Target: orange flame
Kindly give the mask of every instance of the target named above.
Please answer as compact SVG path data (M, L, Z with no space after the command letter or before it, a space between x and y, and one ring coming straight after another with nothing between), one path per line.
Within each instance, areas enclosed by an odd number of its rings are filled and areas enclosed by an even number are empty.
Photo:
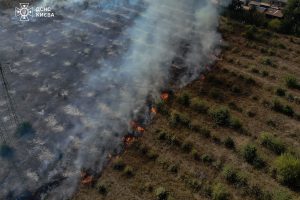
M125 146L129 146L130 145L135 141L135 137L130 135L126 135L125 137L124 135L123 141L125 145Z
M130 124L133 130L138 131L136 132L142 133L146 130L145 129L137 124L136 122L132 121L131 120Z
M86 177L82 179L81 183L84 185L90 185L91 184L93 180L93 176L86 176Z
M157 114L157 109L154 107L151 108L151 113Z
M165 101L167 101L169 97L169 94L165 92L161 94L161 99Z
M142 127L138 126L136 130L141 133L144 133L145 131L146 130Z
M93 180L93 176L89 175L88 174L88 173L82 171L81 174L81 184L86 185L90 185L91 184Z

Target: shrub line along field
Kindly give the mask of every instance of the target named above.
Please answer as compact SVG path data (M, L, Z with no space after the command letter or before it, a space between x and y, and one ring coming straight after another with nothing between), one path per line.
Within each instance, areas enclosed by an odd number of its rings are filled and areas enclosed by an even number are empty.
M300 39L292 36L283 35L260 29L253 31L251 27L242 24L222 17L220 21L220 30L224 38L223 53L211 71L189 85L162 100L156 104L157 113L152 122L145 130L142 137L128 140L123 154L112 159L96 183L82 184L74 199L78 200L89 199L157 199L161 200L166 199L186 200L191 199L212 199L217 200L236 199L279 200L300 199L300 154Z

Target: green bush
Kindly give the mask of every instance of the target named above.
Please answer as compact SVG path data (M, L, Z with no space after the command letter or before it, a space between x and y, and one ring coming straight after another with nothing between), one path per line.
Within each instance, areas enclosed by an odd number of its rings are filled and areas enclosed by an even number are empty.
M273 200L291 200L292 198L292 197L288 192L281 190L277 191L276 191L273 196Z
M245 31L244 35L247 39L252 40L256 39L257 28L255 26L251 25L247 25L246 27L246 31Z
M253 199L258 200L272 200L272 194L270 192L262 190L260 185L254 185L247 187L246 191L249 196L253 197Z
M200 135L206 138L210 138L211 136L211 132L208 128L204 127L203 127L198 130L198 131Z
M167 140L168 138L168 143L171 145L177 146L181 146L182 143L179 138L178 138L174 135L170 136L168 136Z
M281 96L282 97L286 95L286 90L285 90L281 88L277 88L276 90L276 94L277 96Z
M223 172L222 173L224 177L228 182L232 183L232 184L237 182L237 171L230 166L226 166L223 168Z
M155 193L157 200L167 200L168 198L168 193L164 187L158 187L155 191Z
M156 103L156 107L158 112L159 113L163 115L169 115L169 111L166 105L165 101L160 101Z
M224 177L229 183L233 184L238 187L246 186L247 184L247 179L244 174L241 173L236 170L230 166L225 166L223 169L222 173Z
M122 158L119 157L115 159L113 163L113 169L120 171L124 169L125 168L125 164Z
M246 82L247 84L251 85L255 85L256 83L256 81L251 77L247 77Z
M194 192L199 192L202 186L201 181L200 183L197 179L193 178L187 178L186 183L190 189L191 188L193 191Z
M258 74L259 72L259 70L255 68L253 68L252 67L251 72L254 73Z
M166 132L163 132L159 133L158 139L161 140L166 140L167 138L167 133Z
M234 140L230 137L227 137L224 142L225 147L229 149L234 149L235 148L235 144Z
M207 154L204 154L204 156L203 154L201 158L204 163L209 163L213 162L213 160L211 156Z
M236 130L241 130L243 126L241 121L240 120L236 118L232 118L231 120L230 118L230 127L231 127Z
M236 94L240 94L242 91L241 87L237 85L233 85L231 88L231 91Z
M212 135L212 139L214 143L219 144L221 144L221 139L216 135Z
M196 98L192 100L192 106L193 110L197 111L195 112L206 114L209 108L208 105L209 104L205 101L201 100L197 98Z
M222 108L215 109L210 112L216 124L222 126L228 126L230 122L230 114L228 109L224 107L220 107Z
M256 116L256 112L254 111L249 110L247 113L248 116L252 118Z
M214 99L218 101L223 101L224 99L224 94L220 89L216 88L212 88L209 93L209 96Z
M265 166L265 162L259 157L257 153L257 149L254 145L250 144L247 144L242 150L242 155L243 157L246 161L247 162L252 165L256 168L263 168Z
M186 126L184 127L189 127L190 125L190 121L186 115L176 112L172 112L170 117L169 122L171 126L175 127L179 125Z
M300 159L288 153L284 153L275 160L275 166L277 173L277 177L278 179L282 184L287 185L294 188L299 188L300 186Z
M149 150L147 146L143 144L142 143L139 147L139 152L144 155L148 155L147 154Z
M189 106L191 102L191 98L189 94L185 92L181 94L178 98L178 103L184 106Z
M262 76L265 77L269 76L269 72L264 70L262 72Z
M264 58L262 61L262 64L266 65L273 66L273 63L271 59L267 57L268 58Z
M124 172L124 176L125 175L128 177L132 177L134 175L134 171L132 167L130 166L126 166L124 169L123 174Z
M8 158L12 156L13 154L13 150L9 145L5 144L1 144L0 147L0 156L4 158Z
M147 158L149 158L151 160L156 160L158 158L158 154L151 150L149 150L146 154Z
M274 31L279 31L281 28L281 21L278 19L273 19L269 21L268 24L268 28L269 28Z
M32 134L35 132L30 122L24 122L22 123L17 127L16 134L17 137L21 137Z
M285 152L286 149L284 144L281 141L270 134L268 133L262 133L261 136L261 143L263 146L277 154L281 154Z
M193 149L191 153L194 159L198 161L199 159L200 161L200 155L196 149Z
M299 89L300 87L299 83L296 77L295 77L291 75L290 75L285 78L285 82L287 87L295 89Z
M97 190L100 194L105 196L106 194L107 196L108 191L106 186L104 184L100 183L96 185L96 188Z
M293 108L288 105L284 105L277 99L276 99L272 101L271 108L275 111L291 117L294 116L294 112Z
M215 200L228 200L230 196L229 192L228 192L226 187L223 184L219 183L217 184L213 187L212 194L212 199Z
M172 164L168 167L168 171L172 173L177 173L179 168L177 164Z
M254 162L257 157L257 150L255 146L250 144L248 144L243 148L242 153L242 154L245 160L249 163L254 163Z
M193 145L190 141L186 141L182 144L181 149L184 151L182 152L189 153L190 153L193 147Z
M228 107L233 110L240 112L243 112L243 109L236 104L236 103L231 101L231 102L228 103Z

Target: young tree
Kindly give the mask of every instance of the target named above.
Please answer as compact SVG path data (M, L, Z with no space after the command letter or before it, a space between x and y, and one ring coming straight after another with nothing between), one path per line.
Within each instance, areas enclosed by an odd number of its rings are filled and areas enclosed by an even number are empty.
M284 11L284 18L282 26L282 31L285 32L293 34L300 35L300 0L288 0L288 3Z

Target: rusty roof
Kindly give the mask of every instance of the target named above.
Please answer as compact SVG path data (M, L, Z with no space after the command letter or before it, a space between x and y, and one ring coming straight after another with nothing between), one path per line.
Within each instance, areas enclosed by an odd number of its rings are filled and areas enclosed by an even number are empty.
M265 14L267 15L276 17L281 18L283 17L283 15L282 11L277 9L269 8L266 12Z

